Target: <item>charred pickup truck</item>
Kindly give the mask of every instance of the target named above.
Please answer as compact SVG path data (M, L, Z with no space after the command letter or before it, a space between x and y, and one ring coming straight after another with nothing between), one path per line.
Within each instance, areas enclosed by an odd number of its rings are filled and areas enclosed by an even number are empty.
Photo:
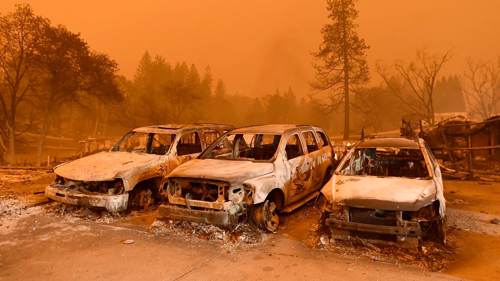
M95 154L59 165L54 170L56 177L55 181L46 188L45 195L51 199L69 204L93 207L102 207L111 212L117 212L125 210L129 207L134 208L146 208L160 197L163 177L174 168L183 163L198 156L205 148L219 137L233 128L224 125L204 124L172 125L173 124L136 128L125 135L108 151Z
M274 233L279 224L279 212L289 212L318 196L319 190L332 174L333 168L332 146L323 129L311 126L287 125L265 125L240 128L227 133L215 142L196 159L177 167L167 178L164 189L168 197L168 203L160 206L159 217L164 218L200 222L228 226L249 218L258 226Z
M424 239L438 240L444 243L445 239L445 201L443 193L443 185L439 165L430 150L422 139L392 138L373 138L360 141L345 156L341 161L330 181L322 188L323 210L322 223L331 229L333 239L345 239L354 236L379 241L394 242L398 241L410 246L418 245Z

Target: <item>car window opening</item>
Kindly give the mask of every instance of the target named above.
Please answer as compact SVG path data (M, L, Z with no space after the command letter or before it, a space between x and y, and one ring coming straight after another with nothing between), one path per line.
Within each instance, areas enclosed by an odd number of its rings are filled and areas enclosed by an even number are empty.
M324 132L319 131L317 132L320 137L320 147L321 147L325 146L329 144L329 141L327 137Z
M350 158L346 160L339 173L342 175L357 175L380 176L396 177L417 178L427 178L429 175L422 152L418 149L390 148L392 147L382 148L364 148L356 149Z
M303 133L304 139L305 139L308 152L309 153L319 150L319 148L314 135L311 131L308 131Z
M303 155L302 145L301 144L298 135L294 134L289 138L285 148L287 159L290 160Z
M112 151L131 152L138 153L143 153L159 155L164 155L169 151L170 147L175 139L175 134L150 133L136 132L131 132L124 137L117 145L115 145Z
M219 141L204 152L202 159L220 159L245 160L268 161L272 159L279 145L281 135L267 134L240 133L238 134L229 134L222 137Z
M192 133L186 134L181 137L177 145L177 155L180 155L178 156L193 154L202 152L202 148L199 135L195 132Z

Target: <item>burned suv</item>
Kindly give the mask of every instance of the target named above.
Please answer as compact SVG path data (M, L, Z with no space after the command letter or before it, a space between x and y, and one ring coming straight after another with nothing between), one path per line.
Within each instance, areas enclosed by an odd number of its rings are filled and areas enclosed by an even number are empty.
M204 124L175 125L171 124L136 128L125 135L108 151L95 154L59 165L54 170L56 177L55 181L46 188L45 193L48 198L69 204L105 208L111 212L125 211L128 207L137 208L146 208L153 203L155 198L160 198L163 176L182 163L198 156L205 148L219 137L233 128L224 125Z
M381 241L406 242L405 245L417 245L424 239L428 238L445 242L445 202L440 168L431 151L422 139L392 138L373 138L363 140L354 146L341 161L330 181L323 187L322 191L324 201L323 208L323 223L331 229L333 238L344 239L354 236Z
M272 232L276 230L279 224L279 212L290 212L318 195L321 187L329 178L333 172L332 161L332 147L328 138L324 131L318 127L291 125L265 125L240 128L227 133L215 142L196 159L177 167L167 178L165 191L168 198L168 204L161 205L159 211L160 218L178 219L229 226L250 217L258 226Z

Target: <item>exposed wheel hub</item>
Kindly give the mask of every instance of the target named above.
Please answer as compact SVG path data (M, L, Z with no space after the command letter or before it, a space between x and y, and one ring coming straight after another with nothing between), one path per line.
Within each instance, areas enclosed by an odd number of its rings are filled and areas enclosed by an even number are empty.
M258 226L271 232L275 232L279 225L279 216L277 212L277 207L275 202L270 201L266 200L264 204L257 206L252 213L252 219Z

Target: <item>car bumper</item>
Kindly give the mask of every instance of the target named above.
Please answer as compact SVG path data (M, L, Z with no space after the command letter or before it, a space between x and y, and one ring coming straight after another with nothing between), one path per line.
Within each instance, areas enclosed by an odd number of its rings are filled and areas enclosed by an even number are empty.
M159 208L159 219L168 219L189 221L193 222L210 224L222 226L227 226L235 224L238 220L238 215L231 215L228 211L220 210L198 210L181 207L174 205L163 204Z
M61 186L54 185L50 185L46 187L45 192L46 197L56 201L68 204L82 206L93 207L97 207L104 208L110 212L116 212L123 211L127 209L128 201L128 193L116 195L112 195L102 194L104 195L85 194L77 191L71 190Z
M421 237L421 230L419 222L405 221L403 225L397 226L391 226L370 224L351 222L344 221L332 218L327 218L325 222L329 226L334 229L359 232L380 234L400 236L405 237Z

